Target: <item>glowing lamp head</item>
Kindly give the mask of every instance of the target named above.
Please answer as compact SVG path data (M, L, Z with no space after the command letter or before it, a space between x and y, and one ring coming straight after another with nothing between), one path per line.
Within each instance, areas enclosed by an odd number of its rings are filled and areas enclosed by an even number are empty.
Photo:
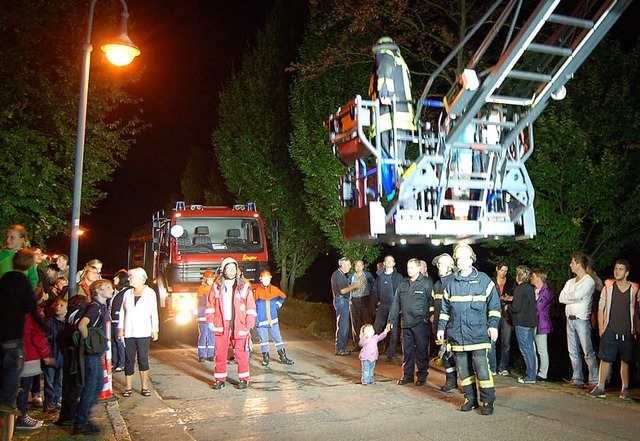
M133 43L126 33L122 33L114 42L108 43L102 46L102 49L105 53L108 60L113 64L119 66L125 66L131 63L135 57L139 56L141 53L138 47Z

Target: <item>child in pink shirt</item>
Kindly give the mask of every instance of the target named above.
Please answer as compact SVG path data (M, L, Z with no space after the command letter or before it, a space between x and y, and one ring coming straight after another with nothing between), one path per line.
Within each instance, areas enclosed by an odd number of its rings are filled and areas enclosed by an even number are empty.
M362 377L361 381L363 385L372 384L374 383L374 379L373 375L377 359L379 355L378 346L378 342L385 338L389 330L389 324L381 334L376 335L373 326L370 324L366 324L361 327L359 346L362 348L359 355L362 365Z

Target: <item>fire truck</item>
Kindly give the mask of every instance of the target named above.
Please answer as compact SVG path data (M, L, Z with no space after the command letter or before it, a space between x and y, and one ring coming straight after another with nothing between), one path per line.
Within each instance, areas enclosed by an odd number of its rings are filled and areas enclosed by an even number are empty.
M391 141L388 146L382 146L380 128L382 104L379 99L368 100L358 95L328 118L329 138L334 154L345 167L340 181L342 205L345 209L345 240L357 242L449 244L459 242L473 243L505 238L526 239L537 234L534 206L535 191L525 165L534 150L533 123L552 100L563 99L567 92L565 85L630 4L632 0L543 0L530 12L519 0L498 0L491 5L485 14L430 77L418 102L400 102L396 96L391 97ZM460 57L470 55L455 83L444 96L433 92L434 84ZM394 119L397 104L415 106L414 131L397 129ZM398 153L401 145L410 151L417 152L412 158ZM491 27L484 39L476 37L480 29Z
M205 270L219 271L221 261L229 256L237 261L244 276L253 284L259 283L259 273L268 267L268 252L263 222L253 203L231 207L192 205L187 205L179 201L168 217L163 210L153 213L151 225L137 230L130 237L128 251L128 267L144 267L158 295L159 305L163 321L174 321L181 326L192 321L197 307L196 293Z

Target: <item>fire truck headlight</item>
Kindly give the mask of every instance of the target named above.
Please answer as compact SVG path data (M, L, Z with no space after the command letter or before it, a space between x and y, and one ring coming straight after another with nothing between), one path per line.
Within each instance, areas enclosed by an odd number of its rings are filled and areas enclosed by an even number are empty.
M183 325L189 323L191 319L191 314L187 311L180 311L176 316L176 323L180 325Z
M192 310L197 308L197 306L195 300L191 298L180 298L177 302L176 309L179 311L192 311Z

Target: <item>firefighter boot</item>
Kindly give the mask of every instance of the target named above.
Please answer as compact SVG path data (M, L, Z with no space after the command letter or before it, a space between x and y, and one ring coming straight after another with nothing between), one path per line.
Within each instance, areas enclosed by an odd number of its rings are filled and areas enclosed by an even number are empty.
M295 363L287 357L285 349L284 348L278 350L278 354L280 358L280 362L283 364L289 365L293 365Z
M270 360L270 356L269 352L264 352L262 353L263 357L262 366L266 366L269 364Z
M450 392L455 389L456 389L457 385L457 379L455 375L456 374L452 375L448 373L447 373L446 377L446 381L444 385L440 389L445 392Z

